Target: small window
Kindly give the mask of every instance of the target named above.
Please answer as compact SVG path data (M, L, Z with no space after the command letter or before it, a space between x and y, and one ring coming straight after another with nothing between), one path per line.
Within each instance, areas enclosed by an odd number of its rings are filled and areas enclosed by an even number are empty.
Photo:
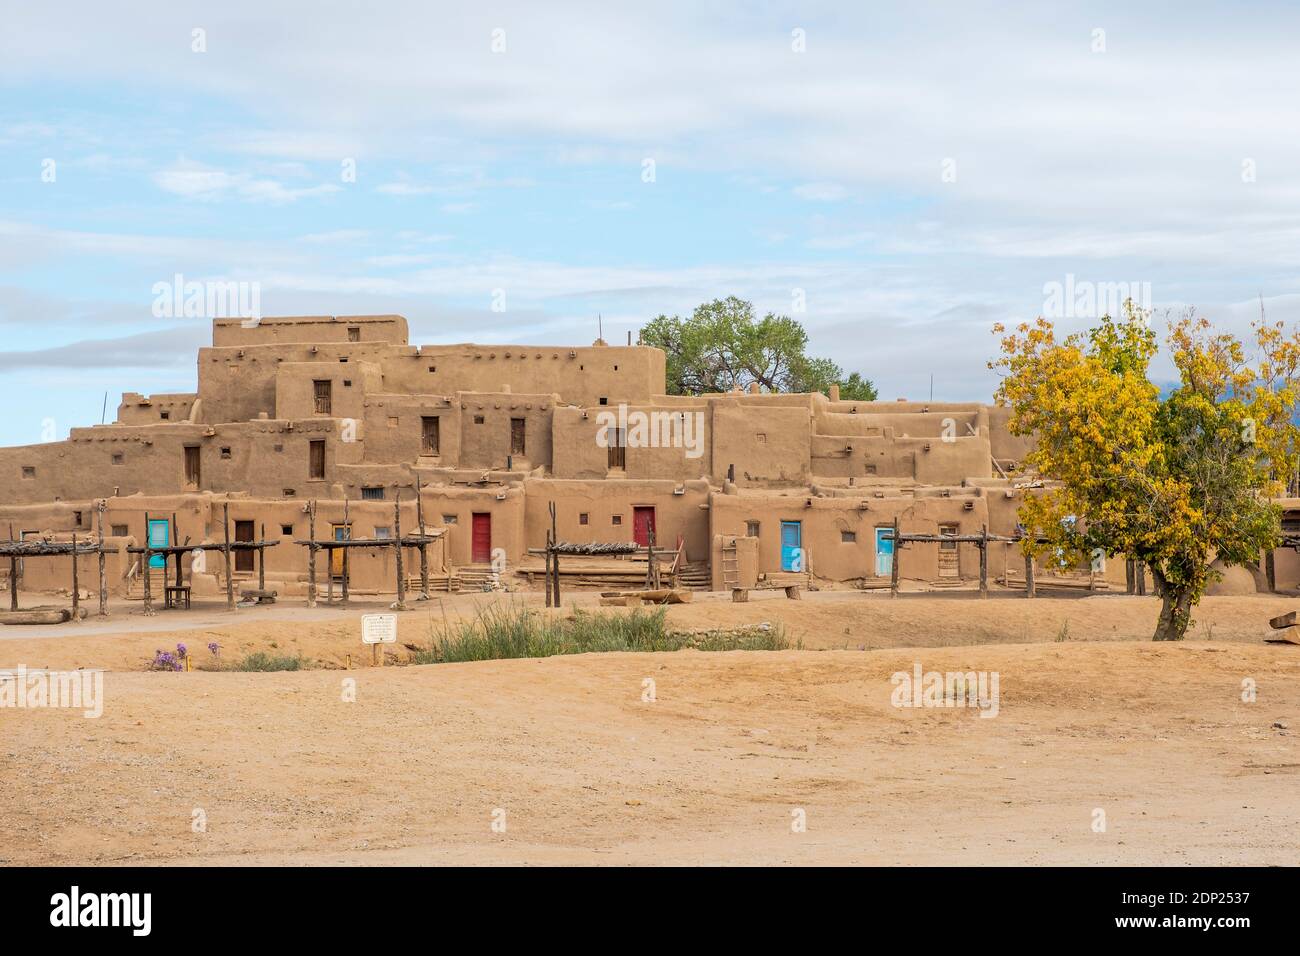
M873 475L877 473L877 468L875 464L866 464L865 468L866 474Z
M345 356L341 356L339 359L340 364L341 363L347 363L349 360L349 358Z
M361 488L361 496L363 500L383 500L385 496L385 489L381 486L372 486Z
M344 379L342 382L343 387L351 387L352 383L350 379Z
M282 488L282 496L287 498L295 496L296 492L294 488Z
M613 369L615 372L619 371L619 366L614 364Z
M120 465L124 464L124 453L118 452L112 454L111 461L113 465Z
M114 537L125 537L129 536L128 525L115 524L111 526L110 534Z
M281 534L286 537L294 535L294 526L291 524L281 524Z
M399 416L387 416L387 427L396 429L395 428L399 427Z
M230 446L222 446L220 450L220 457L223 459L230 459L232 456L232 451Z
M436 372L436 366L430 365L432 366L428 366L428 370L431 374Z
M281 454L284 450L284 446L282 443L278 443L273 446L274 451Z
M606 406L608 403L608 398L604 396L599 397L599 406Z
M760 536L760 521L748 521L746 524L746 536L756 538Z
M160 413L160 420L170 420L170 412L163 409Z
M579 524L584 526L589 524L589 513L579 513Z
M622 515L618 514L612 515L612 525L622 525Z
M22 466L22 479L34 479L36 475L36 470L35 466Z
M381 540L386 540L391 539L392 535L390 526L376 526L374 530L374 538Z
M75 526L79 527L83 526L83 511L74 511L74 522Z
M841 530L841 543L856 543L856 533L852 531Z
M757 443L767 443L767 437L765 433L757 433L756 438Z
M348 327L348 341L353 342L360 342L360 327Z
M475 415L473 419L474 424L480 425L485 423L485 417L481 415Z
M454 514L443 514L442 518L444 525L454 525L458 523L458 516Z

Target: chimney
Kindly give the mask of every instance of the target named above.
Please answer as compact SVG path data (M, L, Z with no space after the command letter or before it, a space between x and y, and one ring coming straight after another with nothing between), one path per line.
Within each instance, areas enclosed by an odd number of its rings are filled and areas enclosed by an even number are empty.
M840 389L838 384L832 384L829 388L829 398L831 402L840 402Z

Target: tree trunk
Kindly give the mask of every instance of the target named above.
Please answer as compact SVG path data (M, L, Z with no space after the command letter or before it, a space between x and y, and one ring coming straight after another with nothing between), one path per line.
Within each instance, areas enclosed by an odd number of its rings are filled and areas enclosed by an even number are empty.
M1175 588L1166 581L1161 581L1162 608L1152 641L1178 641L1183 639L1190 622L1191 590Z

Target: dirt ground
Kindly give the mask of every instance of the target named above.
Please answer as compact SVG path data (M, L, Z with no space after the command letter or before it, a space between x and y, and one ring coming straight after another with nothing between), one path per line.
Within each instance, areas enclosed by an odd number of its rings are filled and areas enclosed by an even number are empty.
M807 649L780 652L609 654L481 663L268 673L146 673L141 660L178 639L200 648L209 632L229 649L278 646L337 663L349 650L363 660L355 614L328 609L311 620L240 611L237 624L139 633L84 633L93 620L50 637L0 639L0 666L107 666L103 717L56 709L0 709L1 863L434 864L1296 864L1300 859L1300 647L1263 645L1261 623L1297 601L1264 597L1207 599L1188 642L1150 645L1155 601L1114 596L1034 601L835 593L734 605L720 597L671 610L675 626L707 627L779 620ZM997 672L1001 694L996 718L963 708L892 707L891 674L923 670ZM401 641L411 640L438 610L403 615ZM455 598L446 613L471 613L478 598ZM1254 683L1257 700L1242 701L1243 681ZM194 611L196 623L224 615ZM650 678L655 700L642 700Z

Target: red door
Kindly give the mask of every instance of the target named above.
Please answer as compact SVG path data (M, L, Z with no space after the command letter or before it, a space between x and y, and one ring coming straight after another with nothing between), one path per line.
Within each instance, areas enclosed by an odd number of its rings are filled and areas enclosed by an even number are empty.
M489 564L491 560L491 513L472 513L472 563Z
M651 506L639 506L634 508L634 541L638 546L645 547L649 545L651 536L655 531L655 508Z

